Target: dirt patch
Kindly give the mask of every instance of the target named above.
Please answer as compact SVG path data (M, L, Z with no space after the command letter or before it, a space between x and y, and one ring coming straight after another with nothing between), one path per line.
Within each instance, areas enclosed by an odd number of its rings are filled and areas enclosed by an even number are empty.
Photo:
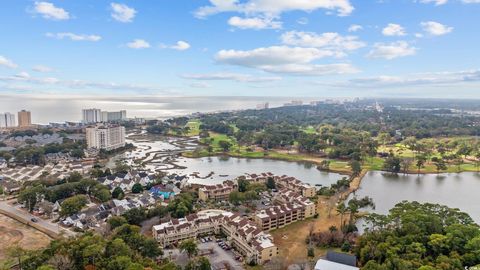
M35 250L46 246L51 242L51 238L44 234L32 228L14 220L6 216L0 214L0 260L6 259L8 248L13 246L18 245L23 248L29 250Z

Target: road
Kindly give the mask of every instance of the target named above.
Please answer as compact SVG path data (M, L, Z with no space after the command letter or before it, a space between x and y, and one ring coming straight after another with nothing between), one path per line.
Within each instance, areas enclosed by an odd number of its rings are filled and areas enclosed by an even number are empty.
M63 228L56 224L49 221L44 220L29 213L23 210L17 208L11 205L6 201L0 201L0 210L1 210L9 214L8 216L17 220L25 224L31 225L34 224L33 228L37 228L34 226L38 226L54 235L61 236L59 235L71 236L75 236L75 233L69 230ZM37 219L37 222L32 222L31 219L33 218Z

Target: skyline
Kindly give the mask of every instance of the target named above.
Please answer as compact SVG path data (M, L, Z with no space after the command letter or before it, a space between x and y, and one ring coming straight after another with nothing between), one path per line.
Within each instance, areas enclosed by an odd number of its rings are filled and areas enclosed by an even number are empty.
M283 1L254 0L242 1L176 1L172 3L150 3L146 1L35 1L7 1L0 12L0 24L16 26L0 28L0 32L7 42L0 43L0 94L20 98L24 96L65 97L150 97L206 96L359 97L406 97L479 98L480 72L477 49L480 37L474 34L479 21L475 16L480 10L480 2L475 0L372 1L367 3L347 0Z

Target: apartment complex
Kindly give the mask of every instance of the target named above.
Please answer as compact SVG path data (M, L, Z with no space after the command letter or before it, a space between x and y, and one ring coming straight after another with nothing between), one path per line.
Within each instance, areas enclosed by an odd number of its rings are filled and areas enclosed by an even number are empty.
M267 231L283 227L295 222L314 216L316 212L316 205L307 198L289 189L283 189L274 197L274 201L279 204L259 211L254 215L254 220L262 230Z
M82 112L82 122L88 124L105 122L109 122L126 120L127 118L127 114L126 110L123 110L114 112L102 111L101 109L97 109L93 108L94 109L83 109Z
M15 117L15 115L7 112L5 113L0 114L0 128L12 128L16 126Z
M32 125L31 118L31 112L29 111L23 110L19 112L18 113L18 126L21 127L28 127Z
M125 128L122 126L96 126L94 127L90 127L86 128L86 137L88 148L100 149L104 149L109 151L125 146Z
M305 197L310 198L314 197L316 194L316 188L295 178L284 175L280 176L276 176L271 173L263 173L258 175L256 174L251 174L247 176L246 180L256 183L266 183L269 178L273 178L278 188L285 188L290 189L300 194Z
M164 247L177 244L184 240L195 238L201 235L213 233L217 234L222 233L227 236L227 241L241 253L245 257L247 262L253 261L258 264L263 264L278 255L278 249L273 242L273 237L269 234L265 232L253 222L236 214L220 210L207 210L186 217L181 219L173 219L168 222L159 225L153 226L152 230L154 238Z
M200 188L198 192L200 200L205 201L211 200L216 201L225 201L229 199L229 197L230 193L237 190L238 186L235 182L231 181L225 181L221 184L213 185L207 185Z

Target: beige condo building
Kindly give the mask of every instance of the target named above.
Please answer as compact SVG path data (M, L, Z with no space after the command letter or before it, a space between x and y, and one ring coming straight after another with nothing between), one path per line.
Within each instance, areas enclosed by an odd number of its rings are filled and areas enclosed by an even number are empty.
M18 113L18 126L21 127L28 127L32 125L31 118L31 112L29 111L23 110L19 112Z

